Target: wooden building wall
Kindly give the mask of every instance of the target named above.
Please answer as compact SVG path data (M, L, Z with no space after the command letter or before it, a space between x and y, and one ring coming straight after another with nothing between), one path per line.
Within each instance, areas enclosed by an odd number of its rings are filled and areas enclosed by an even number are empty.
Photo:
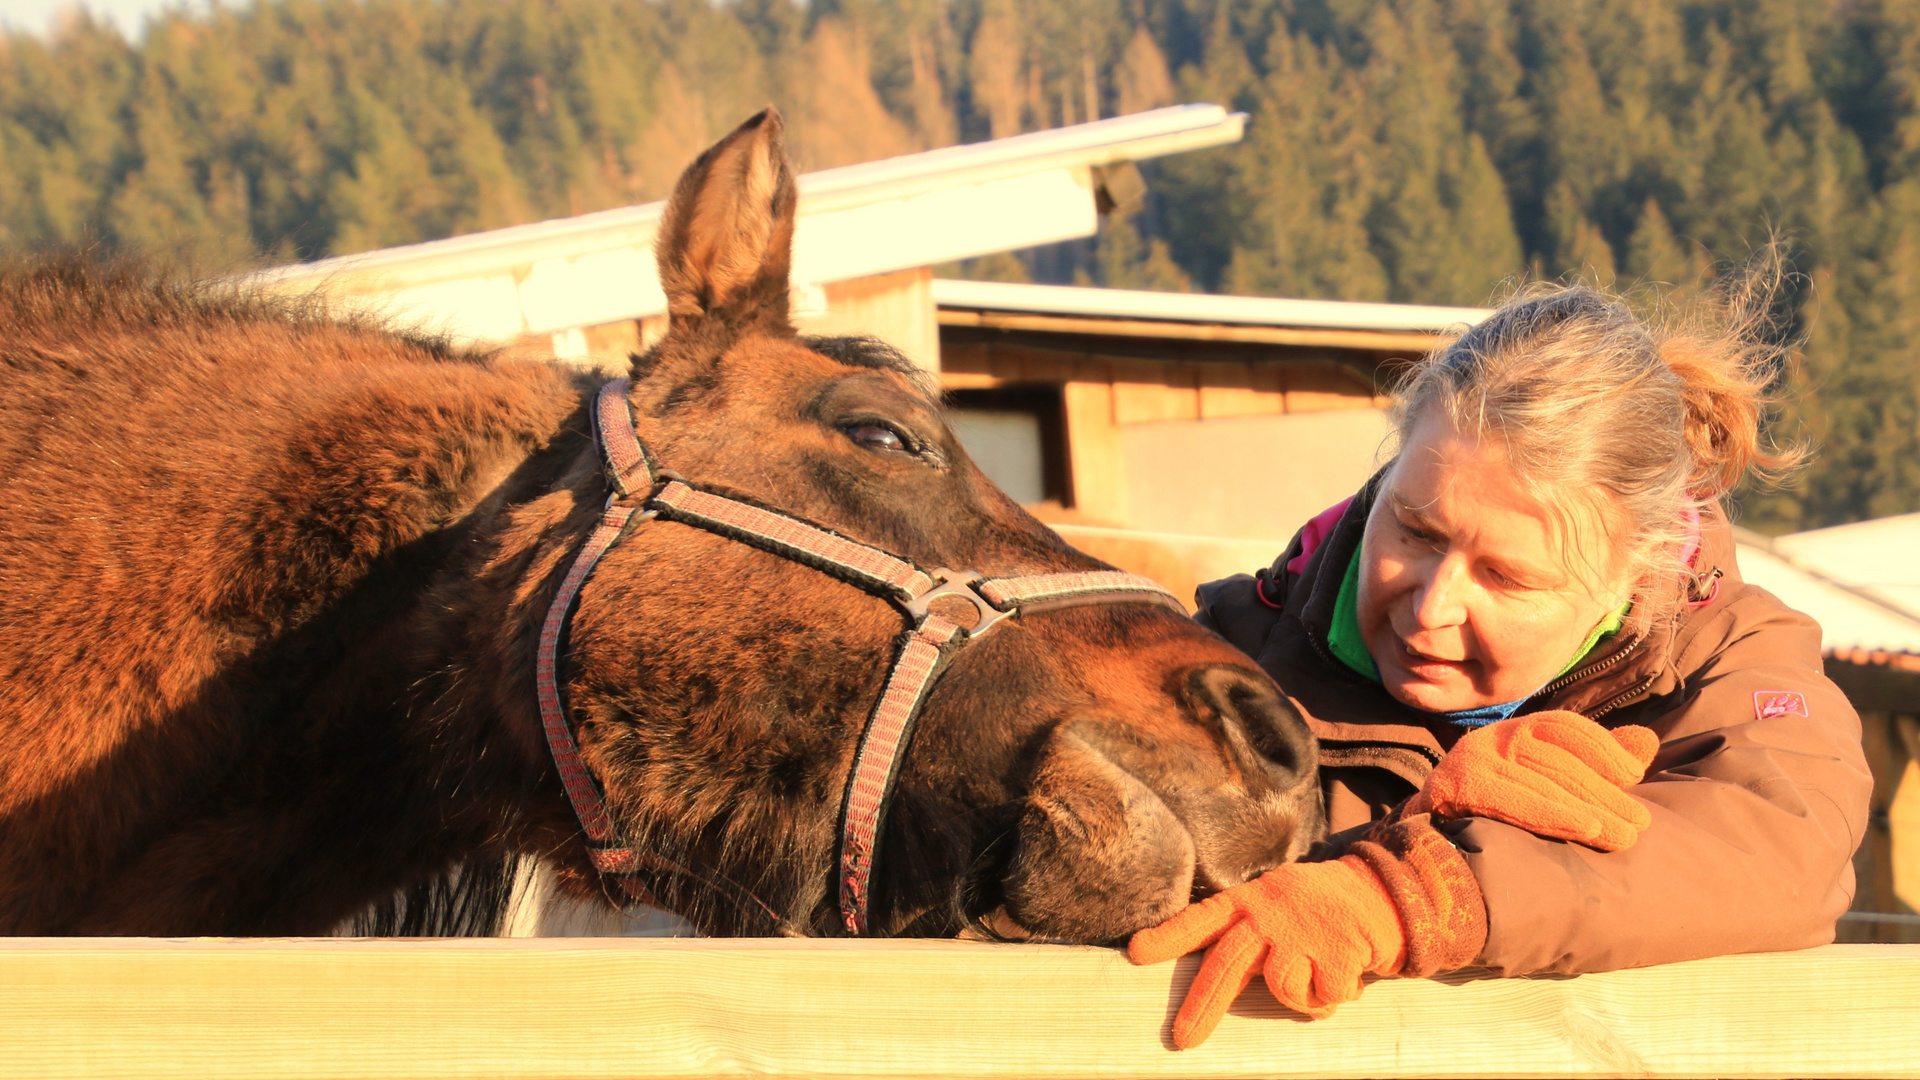
M1087 525L1282 541L1311 514L1352 493L1371 474L1387 435L1381 368L1392 358L1361 349L1130 338L1122 335L1013 333L943 325L941 376L953 404L963 408L1038 407L1057 410L1063 435L1044 517Z
M1920 658L1890 657L1858 663L1838 657L1827 660L1827 673L1848 696L1862 716L1864 749L1875 780L1868 829L1855 859L1857 889L1853 909L1839 928L1839 941L1920 942L1920 808Z

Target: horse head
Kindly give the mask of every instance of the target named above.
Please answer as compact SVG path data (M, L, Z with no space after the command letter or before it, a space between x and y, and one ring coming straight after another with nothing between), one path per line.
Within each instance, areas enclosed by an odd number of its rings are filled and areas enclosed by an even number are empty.
M979 921L1057 940L1108 941L1165 917L1200 892L1232 885L1302 853L1323 829L1311 735L1284 695L1244 654L1164 604L1128 603L1024 611L947 649L898 764L884 828L875 840L869 933L947 935ZM838 875L843 797L863 733L911 619L893 598L668 514L630 528L593 568L572 609L561 679L568 725L617 831L636 849L688 871L647 874L650 893L712 934L765 932L757 906L790 933L843 934ZM801 336L789 321L789 263L798 197L777 113L758 114L701 156L677 183L656 246L671 319L666 336L631 364L630 421L656 466L746 505L769 508L924 568L953 567L997 578L1112 569L1072 549L1002 493L976 468L944 419L934 381L875 339ZM521 508L515 527L542 533L517 594L519 627L534 626L608 495L599 457L583 451L554 492ZM567 888L586 896L606 891L566 815L545 842ZM959 625L981 616L977 601L951 595Z

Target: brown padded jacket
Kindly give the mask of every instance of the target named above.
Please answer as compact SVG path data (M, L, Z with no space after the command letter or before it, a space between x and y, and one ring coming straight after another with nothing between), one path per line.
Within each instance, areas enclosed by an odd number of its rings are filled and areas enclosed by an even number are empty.
M1522 714L1559 708L1579 712L1609 727L1635 723L1655 730L1663 744L1644 781L1629 791L1652 811L1653 824L1626 850L1606 854L1481 817L1434 822L1469 866L1485 904L1485 938L1475 962L1502 974L1607 970L1739 952L1794 949L1828 943L1854 892L1851 856L1864 835L1871 785L1856 711L1823 673L1818 625L1738 576L1731 527L1716 513L1705 524L1695 571L1720 574L1711 601L1689 607L1675 625L1637 639L1619 634L1522 706ZM1269 569L1200 586L1198 618L1256 659L1293 699L1317 736L1332 839L1322 853L1338 854L1413 794L1462 728L1401 703L1330 655L1327 635L1338 590L1360 540L1380 477L1363 489L1296 574L1285 569L1302 552L1305 529Z

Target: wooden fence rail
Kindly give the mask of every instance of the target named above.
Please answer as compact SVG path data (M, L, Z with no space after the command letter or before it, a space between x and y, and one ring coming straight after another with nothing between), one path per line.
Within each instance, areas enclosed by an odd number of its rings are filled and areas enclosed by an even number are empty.
M1747 955L1574 978L1397 980L1379 983L1328 1021L1299 1022L1256 988L1202 1049L1176 1053L1166 1040L1171 1007L1194 964L1135 969L1118 952L1091 948L939 942L851 942L574 939L454 941L0 939L0 1077L382 1077L669 1077L710 1075L1032 1077L1453 1076L1920 1076L1920 945L1850 945L1792 954Z

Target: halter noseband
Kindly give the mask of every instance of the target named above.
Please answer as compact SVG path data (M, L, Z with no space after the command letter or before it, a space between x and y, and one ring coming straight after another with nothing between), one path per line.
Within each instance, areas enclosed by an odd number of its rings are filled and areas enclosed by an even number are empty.
M1070 606L1115 603L1156 603L1186 613L1175 596L1150 579L1116 571L1074 571L990 579L972 571L932 570L783 514L701 489L670 472L655 470L633 428L625 378L603 384L590 411L596 442L611 491L599 522L576 554L549 607L538 641L536 683L543 728L561 780L586 835L591 863L639 903L662 907L636 876L643 873L675 874L697 880L781 930L785 922L776 911L731 881L684 867L622 842L595 781L579 757L557 675L572 605L597 562L630 528L655 517L686 524L814 568L894 603L908 620L886 682L860 737L842 801L837 862L840 915L849 934L866 934L871 882L880 834L900 761L925 697L956 650L1010 617ZM972 624L958 623L928 609L942 598L958 598L976 609Z

